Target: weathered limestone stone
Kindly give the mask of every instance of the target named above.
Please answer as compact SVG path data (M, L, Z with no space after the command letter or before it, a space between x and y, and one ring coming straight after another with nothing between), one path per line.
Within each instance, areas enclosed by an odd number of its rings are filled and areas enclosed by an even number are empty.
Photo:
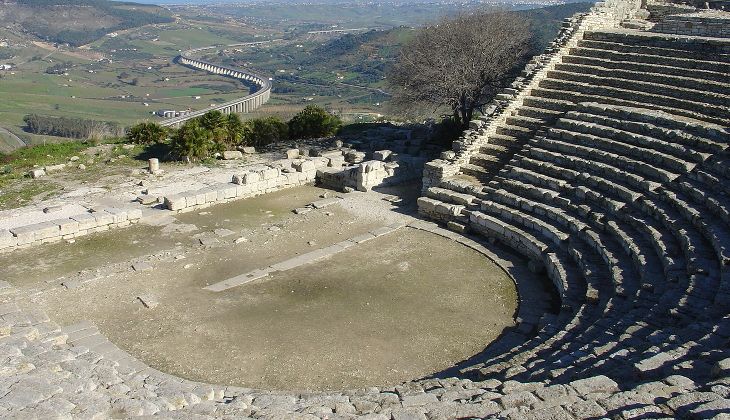
M240 151L224 151L222 156L224 160L231 160L242 159L244 154Z
M133 263L132 267L134 271L139 272L145 271L149 271L153 269L152 265L146 262L138 262L134 264Z
M155 174L159 173L160 169L159 160L156 158L150 158L148 161L148 170L151 174Z
M255 148L253 147L244 147L240 150L245 154L255 154L256 152Z
M619 391L618 383L603 375L592 377L571 382L570 385L581 395L586 395L592 393L610 393Z
M159 305L159 301L156 297L152 295L147 294L145 295L141 295L137 296L137 299L147 308L152 309Z
M730 358L726 358L715 363L712 368L712 375L717 377L724 376L728 376L730 373Z
M292 167L298 172L308 172L316 170L315 164L313 161L309 160L305 160L301 161L296 161L292 163Z
M285 153L285 158L288 159L296 159L300 157L300 153L299 149L288 149Z
M172 195L164 197L164 204L166 208L170 210L175 211L181 210L187 207L186 200L184 196L176 195Z
M261 177L258 173L254 172L248 172L244 174L243 175L241 182L242 185L251 185L256 183L260 181Z
M46 173L51 173L60 171L66 168L66 164L64 163L60 163L62 164L51 165L47 166L44 168Z
M392 154L392 150L379 150L381 151L377 151L373 152L373 159L376 160L381 161L385 161Z
M37 179L46 175L46 173L45 169L34 169L29 172L29 176L34 179Z

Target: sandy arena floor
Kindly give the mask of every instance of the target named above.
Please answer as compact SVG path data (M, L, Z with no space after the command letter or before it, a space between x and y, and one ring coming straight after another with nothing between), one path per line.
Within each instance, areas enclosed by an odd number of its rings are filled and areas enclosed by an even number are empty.
M315 187L303 187L166 218L77 240L74 244L54 244L0 256L0 265L6 267L6 279L46 310L53 319L63 325L89 319L116 344L160 370L194 380L269 389L312 390L395 384L442 370L482 350L508 326L512 326L517 300L515 288L509 277L488 259L460 243L408 227L350 248L331 257L218 293L201 289L207 285L366 233L370 230L408 218L403 214L412 210L413 193L409 187L377 192L347 194L340 204L296 216L290 210L318 199L326 191ZM160 303L152 309L144 306L137 296L147 296Z

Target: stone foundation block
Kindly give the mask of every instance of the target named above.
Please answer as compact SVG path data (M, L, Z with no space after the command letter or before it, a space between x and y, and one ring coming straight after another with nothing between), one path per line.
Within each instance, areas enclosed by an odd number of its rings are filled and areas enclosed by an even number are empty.
M120 223L127 220L127 213L125 210L117 208L106 208L103 210L111 215L112 215L113 219L112 223Z
M316 169L315 164L315 162L310 160L303 160L305 161L297 162L293 162L292 166L296 171L301 172L306 172L311 171Z
M186 198L179 195L172 195L164 198L164 204L167 209L174 211L183 210L186 206Z
M91 229L97 226L96 218L90 214L84 213L85 214L76 215L70 218L76 221L79 225L79 230L84 230Z
M79 223L72 219L61 219L51 222L59 226L60 235L67 235L76 233L79 229Z
M253 172L248 172L244 174L243 173L242 181L242 185L247 185L254 184L260 181L261 177L259 173Z
M277 168L267 168L262 171L262 175L263 179L268 181L269 180L277 178L280 174L280 170Z
M98 212L92 213L93 217L95 218L97 227L108 225L114 223L114 216L111 214L105 211L100 211L102 212Z

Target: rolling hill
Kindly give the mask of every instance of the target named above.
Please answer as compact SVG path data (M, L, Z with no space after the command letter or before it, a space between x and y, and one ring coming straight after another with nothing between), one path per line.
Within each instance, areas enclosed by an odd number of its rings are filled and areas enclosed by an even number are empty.
M174 19L168 11L158 6L140 4L128 2L116 2L104 0L4 0L0 9L0 21L5 28L32 35L46 41L74 46L84 45L112 32L150 24L172 22Z

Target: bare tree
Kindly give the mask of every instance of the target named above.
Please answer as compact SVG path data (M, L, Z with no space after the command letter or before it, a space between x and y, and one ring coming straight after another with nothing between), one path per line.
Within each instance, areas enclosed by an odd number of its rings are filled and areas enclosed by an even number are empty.
M413 40L402 48L399 59L389 71L388 78L394 94L393 105L407 111L422 109L428 105L433 112L448 107L456 122L464 126L470 121L475 110L483 106L491 100L497 91L515 76L532 50L529 23L526 19L510 12L489 10L480 10L443 19L435 24L419 29Z

